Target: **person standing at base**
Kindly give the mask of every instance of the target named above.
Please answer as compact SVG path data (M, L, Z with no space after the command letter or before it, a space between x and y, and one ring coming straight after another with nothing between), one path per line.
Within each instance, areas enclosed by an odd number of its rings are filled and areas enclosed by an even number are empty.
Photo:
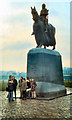
M13 99L13 95L14 85L11 74L9 77L8 84L8 88L9 94L8 92L8 97L9 103L11 101L15 101Z
M19 80L19 84L20 92L20 98L22 98L22 86L21 88L23 80L23 79L22 75Z
M35 89L37 85L34 79L32 79L31 84L31 90L32 98L36 98L36 89Z
M17 81L15 78L15 76L11 77L13 78L14 86L14 90L15 98L16 100L16 93Z
M26 89L27 93L27 98L30 98L31 96L31 83L29 78L28 76L26 82L27 80L27 91Z
M27 96L26 91L27 86L27 82L26 82L25 78L23 78L22 85L21 84L22 94L22 99L25 100Z

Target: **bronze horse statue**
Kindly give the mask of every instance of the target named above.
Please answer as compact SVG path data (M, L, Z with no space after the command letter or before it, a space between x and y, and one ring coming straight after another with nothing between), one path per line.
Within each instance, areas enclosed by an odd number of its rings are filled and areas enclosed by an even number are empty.
M38 14L35 7L33 9L31 6L31 11L33 18L34 22L33 27L33 31L32 35L35 35L35 39L37 44L37 47L41 47L43 45L45 49L47 45L48 48L49 46L53 46L53 51L55 48L56 43L55 38L55 27L52 25L48 23L47 28L47 32L45 32L44 27L44 23L41 18Z

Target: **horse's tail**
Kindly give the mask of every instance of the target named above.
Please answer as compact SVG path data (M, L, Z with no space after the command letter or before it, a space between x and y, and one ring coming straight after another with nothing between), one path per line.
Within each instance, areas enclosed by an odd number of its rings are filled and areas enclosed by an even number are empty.
M48 24L48 28L49 36L51 39L50 44L51 46L56 44L55 35L56 31L55 27L51 24Z
M54 35L55 35L56 31L55 27L51 24L49 24L50 26L50 28Z

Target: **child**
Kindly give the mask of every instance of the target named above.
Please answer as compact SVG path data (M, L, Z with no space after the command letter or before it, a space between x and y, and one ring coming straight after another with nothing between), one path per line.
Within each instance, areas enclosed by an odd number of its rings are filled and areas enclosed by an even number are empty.
M31 86L31 90L32 98L36 98L36 90L35 89L37 85L34 79L32 79Z

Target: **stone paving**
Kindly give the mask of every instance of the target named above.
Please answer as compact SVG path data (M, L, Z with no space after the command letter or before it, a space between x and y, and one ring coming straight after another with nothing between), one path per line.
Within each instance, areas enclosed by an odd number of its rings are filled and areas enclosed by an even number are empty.
M55 118L55 119L56 120L56 118L58 118L61 120L63 120L68 119L72 117L71 110L71 99L72 95L70 95L62 97L56 98L52 100L41 100L29 99L25 100L17 99L15 101L11 101L9 104L7 97L6 99L7 95L7 93L5 90L4 92L0 92L0 105L1 103L0 110L0 118L11 118L15 119L18 118L16 119L21 118L19 119L24 118L38 118L36 119L42 118L40 119L45 118L43 119L49 118L49 120L52 118ZM18 96L19 95L19 91L17 91ZM72 87L71 89L68 89L72 91Z

